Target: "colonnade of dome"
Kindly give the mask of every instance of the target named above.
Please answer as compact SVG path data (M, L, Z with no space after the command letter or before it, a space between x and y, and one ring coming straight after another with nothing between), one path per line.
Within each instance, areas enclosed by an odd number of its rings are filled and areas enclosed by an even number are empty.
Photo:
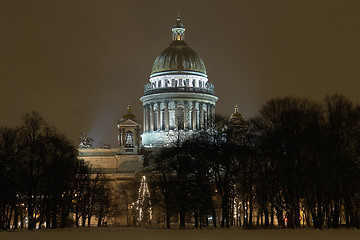
M167 100L147 103L143 105L144 122L143 131L146 132L160 131L177 130L200 130L207 129L211 126L213 122L213 118L215 110L215 105L211 103L207 102L199 101L198 99L194 100L186 99L188 100Z

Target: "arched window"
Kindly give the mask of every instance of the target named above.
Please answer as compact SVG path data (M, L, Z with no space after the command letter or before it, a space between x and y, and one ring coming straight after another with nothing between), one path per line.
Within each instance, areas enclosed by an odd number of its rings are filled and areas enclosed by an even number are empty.
M184 128L184 108L182 107L177 107L176 116L176 123L175 123L178 130L183 130Z
M129 131L127 133L126 131L125 142L125 146L128 147L133 147L134 145L134 136L133 132Z
M171 109L169 109L169 128L170 130L174 130L175 128L175 122L176 124L175 115L175 110Z

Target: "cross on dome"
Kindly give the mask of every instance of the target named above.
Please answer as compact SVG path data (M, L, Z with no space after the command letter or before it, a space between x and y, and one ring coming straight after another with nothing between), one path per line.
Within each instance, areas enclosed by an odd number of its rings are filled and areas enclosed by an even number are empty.
M235 108L235 109L234 113L238 113L238 107L236 103Z

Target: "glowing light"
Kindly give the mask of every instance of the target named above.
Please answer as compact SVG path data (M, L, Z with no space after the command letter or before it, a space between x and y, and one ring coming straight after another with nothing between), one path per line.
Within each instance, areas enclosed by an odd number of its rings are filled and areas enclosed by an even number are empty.
M152 213L150 197L150 193L148 187L147 181L145 176L142 176L142 180L139 188L139 192L138 199L136 203L136 209L138 212L138 221L143 221L145 216L144 212L146 212L147 211L149 215L149 220L152 220Z

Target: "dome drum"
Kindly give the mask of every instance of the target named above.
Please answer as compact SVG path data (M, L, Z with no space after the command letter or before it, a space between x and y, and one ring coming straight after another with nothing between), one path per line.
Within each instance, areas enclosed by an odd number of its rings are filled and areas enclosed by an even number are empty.
M214 85L210 83L205 83L203 87L193 87L185 85L186 86L175 86L155 87L157 86L152 83L149 83L144 86L144 94L147 95L156 93L175 92L191 92L202 93L206 93L214 95Z
M166 72L162 74L152 74L150 77L150 82L144 86L144 95L155 93L166 92L193 92L206 93L214 95L214 85L208 82L207 74L200 74L192 72L186 71L188 72L177 71L172 72Z

